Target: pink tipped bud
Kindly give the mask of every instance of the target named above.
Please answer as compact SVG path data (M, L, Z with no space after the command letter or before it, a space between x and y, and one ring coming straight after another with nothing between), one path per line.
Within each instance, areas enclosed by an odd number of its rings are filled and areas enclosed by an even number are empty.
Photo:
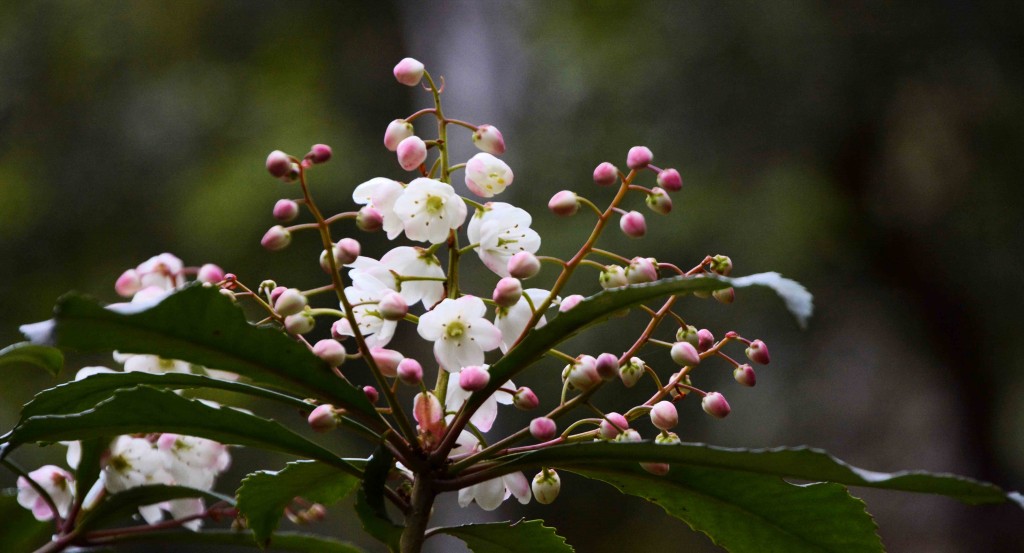
M372 386L364 386L362 389L363 393L371 404L376 404L379 399L379 392Z
M612 164L608 162L601 162L595 169L593 173L593 181L599 186L611 186L618 180L618 169Z
M651 258L634 257L625 271L627 279L630 284L634 284L652 282L658 279L657 261Z
M350 238L342 238L335 246L335 257L340 265L346 265L355 261L361 253L361 245L357 240Z
M123 297L129 298L142 289L141 277L135 269L129 269L120 275L115 284L115 290L117 294Z
M725 276L727 276L731 274L733 268L733 264L730 257L720 254L713 257L709 265L712 272Z
M649 414L652 422L654 426L662 430L669 430L675 427L678 423L678 412L676 407L671 401L658 401L652 408Z
M645 363L640 359L636 357L632 357L628 363L620 367L619 372L619 376L625 387L630 388L634 386L644 374Z
M635 170L643 169L649 165L653 159L653 155L650 149L644 146L634 146L629 151L627 155L627 165L630 169Z
M674 362L681 366L694 366L700 363L700 357L696 348L691 343L684 341L674 343L670 351L670 354Z
M397 292L387 292L381 299L378 304L378 310L382 318L389 321L395 321L403 319L408 312L408 305L405 299Z
M662 170L658 175L657 180L658 185L668 191L672 192L679 191L682 187L682 180L679 172L675 169L670 168Z
M747 357L752 361L759 364L769 364L770 358L767 346L760 340L754 340L748 346L745 351Z
M488 383L490 379L490 374L485 368L478 366L466 366L459 373L459 385L464 391L474 392L484 388Z
M371 348L371 356L381 373L387 377L396 377L398 365L405 357L397 351L379 347Z
M572 295L568 296L562 300L559 306L559 312L565 312L570 310L577 306L579 303L585 299L584 296L577 294Z
M272 304L276 302L280 297L288 288L281 286L275 286L271 291L270 296L270 300Z
M416 136L411 136L400 142L396 150L398 161L401 167L408 171L412 171L418 168L425 161L427 154L426 146L423 140Z
M345 362L347 353L343 345L334 339L321 339L314 345L312 350L315 355L332 367L339 367Z
M308 424L315 432L327 432L334 429L338 426L338 420L333 406L328 404L324 404L315 408L308 417Z
M568 366L568 373L566 377L570 385L573 389L584 391L589 389L601 381L601 378L597 372L596 367L596 359L588 355L580 355L573 365Z
M564 190L555 194L550 200L548 204L549 210L556 215L561 216L572 216L577 212L579 207L577 195L573 191Z
M498 282L492 294L492 299L498 306L505 307L510 307L518 303L522 296L523 292L521 283L518 279L510 277L505 277Z
M291 241L291 233L286 229L278 224L269 229L261 239L261 245L266 249L270 251L278 251L287 247Z
M511 276L518 279L523 280L530 278L539 273L540 269L540 260L533 254L526 251L522 251L513 255L509 260L507 268Z
M631 211L620 217L620 228L625 235L631 238L640 238L644 236L647 230L645 218L642 214L636 211Z
M407 86L417 86L423 78L425 68L424 64L413 58L408 57L401 60L393 69L393 74L398 82Z
M414 128L411 123L403 119L396 119L389 124L385 132L384 139L384 145L388 150L393 152L397 150L399 144L405 139L414 135Z
M556 471L549 469L544 469L535 476L531 484L533 495L537 502L543 504L551 504L557 497L560 490L560 478Z
M285 317L284 326L288 333L296 335L306 334L314 329L315 325L315 320L309 313L303 312Z
M423 369L420 363L414 359L410 358L405 358L397 365L397 376L399 380L405 384L413 386L417 386L422 382L423 374Z
M614 438L629 428L628 420L622 415L616 412L612 412L605 415L604 419L600 422L599 431L599 435L604 439L609 440Z
M539 400L534 392L529 387L520 387L513 395L513 403L518 409L525 410L531 410L535 408L539 405Z
M670 465L667 463L639 463L641 467L646 471L657 476L663 476L667 474L670 470Z
M756 375L750 364L744 364L734 368L733 375L734 379L740 384L745 386L752 387L756 385Z
M628 285L629 281L624 269L622 267L615 265L609 265L600 273L599 282L603 289L610 289Z
M482 151L494 155L500 155L504 153L506 148L504 140L502 135L498 129L490 125L485 124L479 126L472 136L472 140L475 146Z
M424 392L416 395L414 399L414 404L413 415L423 433L430 435L435 439L440 436L444 429L444 424L443 417L444 411L438 398L432 392Z
M356 219L357 228L366 232L376 232L382 229L383 223L383 215L376 209L369 206L365 206L358 211Z
M270 174L276 178L284 178L291 174L294 167L294 163L288 155L278 149L270 153L266 160L266 168Z
M712 347L714 343L714 337L710 330L706 329L700 329L697 333L697 345L696 347L698 352L703 353Z
M544 442L553 439L557 433L557 425L553 419L546 417L539 417L532 420L529 425L530 434L539 441Z
M709 414L717 418L724 418L730 413L731 409L728 403L723 395L717 392L710 392L703 397L702 402L702 409Z
M217 283L225 279L225 273L222 268L214 264L203 264L200 268L197 274L197 280L206 283Z
M662 188L658 187L654 187L651 192L646 198L646 205L654 212L662 215L666 215L671 212L673 205L672 201L667 192Z
M731 287L723 289L712 291L712 296L719 302L727 305L732 304L735 300L736 295L734 288Z
M293 288L289 288L279 295L274 304L274 308L280 315L285 316L293 315L301 312L306 306L308 302L307 298L297 289Z
M602 353L596 358L595 369L602 380L611 380L615 378L619 375L619 368L618 357L610 353Z
M314 164L324 163L330 160L333 153L330 146L323 144L314 144L311 149L304 159Z

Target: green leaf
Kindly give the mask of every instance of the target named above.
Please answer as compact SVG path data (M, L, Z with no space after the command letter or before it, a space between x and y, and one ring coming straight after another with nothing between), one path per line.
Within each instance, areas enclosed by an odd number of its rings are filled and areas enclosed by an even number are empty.
M29 342L22 342L11 345L0 350L0 367L7 365L17 365L21 364L34 366L42 369L56 377L62 369L64 361L63 354L57 348L33 344Z
M48 541L54 530L52 522L37 521L29 511L17 503L16 490L4 490L0 495L0 534L4 550L13 552L26 551L33 551Z
M564 538L556 534L555 528L544 526L541 520L519 521L514 523L504 522L472 524L440 528L433 532L447 534L463 540L473 553L571 553L575 550L566 543Z
M73 440L134 433L169 432L206 438L227 444L236 444L283 452L322 461L359 476L360 471L331 452L271 420L228 407L214 407L197 400L186 399L172 392L141 386L135 388L116 391L112 397L83 412L70 414L34 416L23 421L5 437L12 446L3 451L5 455L16 445L35 441L51 442L63 440Z
M213 546L237 546L258 547L250 533L228 530L205 530L197 532L173 530L175 531L157 531L107 540L114 543L203 544ZM273 546L268 551L289 551L297 553L365 553L362 549L352 544L331 538L296 532L280 532L275 534Z
M389 450L382 445L377 448L366 466L362 484L359 488L355 508L356 512L365 530L372 536L385 544L393 552L399 551L403 527L392 522L387 513L384 498L384 489L387 477L392 467L393 457Z
M312 461L298 461L287 464L280 472L262 471L253 473L244 478L237 494L237 505L240 512L245 517L257 543L265 546L271 543L271 536L276 529L285 508L289 506L296 496L327 506L337 502L353 490L359 484L359 479L332 466Z
M210 491L181 486L157 485L150 485L132 488L105 497L103 501L83 518L77 527L82 531L90 530L116 522L132 516L137 512L139 506L151 505L165 501L184 498L202 498L214 502L225 502L231 505L235 504L233 498Z
M80 444L81 450L79 462L75 471L75 498L84 499L99 477L101 469L101 458L111 442L109 436L82 440Z
M354 416L375 428L383 428L383 421L363 393L332 373L327 365L304 346L277 329L254 326L247 322L241 309L215 289L193 285L178 291L151 305L122 304L105 308L94 299L70 293L58 300L53 320L24 326L20 329L34 343L95 352L115 350L125 353L153 354L165 358L182 360L214 369L237 373L254 381L292 391L303 397L316 397L346 408Z

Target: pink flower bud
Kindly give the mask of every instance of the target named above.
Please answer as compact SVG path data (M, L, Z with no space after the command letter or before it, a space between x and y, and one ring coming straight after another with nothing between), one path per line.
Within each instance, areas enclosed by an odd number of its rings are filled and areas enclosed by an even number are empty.
M435 439L440 436L444 429L443 413L444 411L438 398L432 392L424 392L416 395L414 399L414 404L413 415L423 433L430 435Z
M612 164L608 162L601 162L595 169L593 173L593 181L599 186L611 186L618 180L618 169Z
M557 433L557 427L556 423L553 419L546 417L539 417L532 420L529 425L530 434L539 441L544 442L553 439Z
M658 401L652 408L649 414L652 422L654 426L662 430L669 430L675 427L678 423L678 412L676 407L671 401Z
M754 340L748 346L745 351L747 357L752 361L759 364L769 364L770 358L767 346L760 340Z
M673 207L672 201L667 192L662 188L658 187L654 187L651 192L646 198L646 204L650 209L656 213L663 215L670 213Z
M684 341L674 343L670 351L670 354L674 362L681 366L694 366L700 363L700 357L696 348L691 343Z
M713 335L709 329L700 329L697 333L697 343L696 347L698 352L703 353L712 347L715 340Z
M595 369L600 377L604 380L611 380L615 378L619 375L619 368L618 357L610 353L602 353L596 358Z
M507 267L509 272L512 277L522 280L530 278L539 273L540 269L540 261L534 254L527 251L522 251L513 255L509 260Z
M423 370L421 364L413 358L405 358L397 365L397 376L400 381L407 385L416 386L422 382L423 374Z
M667 463L642 463L644 462L638 464L646 471L657 476L663 476L670 471L670 465Z
M672 192L679 191L682 187L682 180L680 174L676 169L669 168L663 170L658 174L657 179L658 185L668 191Z
M340 265L347 265L355 261L361 253L361 245L357 240L345 237L341 239L335 246L335 257Z
M559 311L564 312L569 311L585 299L583 295L577 294L572 295L568 296L562 300L559 306Z
M271 290L270 297L271 304L275 303L280 297L288 288L281 286L276 286Z
M624 416L616 412L612 412L605 415L604 419L600 422L599 431L599 435L604 439L609 440L614 438L629 428L629 422Z
M555 194L550 200L548 204L549 210L556 215L561 216L572 216L577 212L579 207L577 195L573 191L564 190Z
M423 78L425 68L424 64L413 58L408 57L403 59L394 67L393 72L396 79L399 83L409 86L417 86Z
M535 476L531 484L533 495L537 502L543 504L551 504L557 497L560 490L560 478L556 471L549 469L544 469Z
M286 229L278 224L269 229L261 239L261 245L266 249L270 251L278 251L287 247L291 241L291 233Z
M539 400L534 392L529 387L520 387L513 395L513 403L518 409L525 410L531 410L535 408L539 405Z
M731 409L728 403L723 395L717 392L710 392L703 397L702 402L702 407L705 412L717 418L724 418L730 413Z
M401 167L408 171L412 171L418 168L425 161L427 154L426 146L423 140L416 136L411 136L400 142L396 150L398 161Z
M628 279L623 268L616 265L608 265L601 273L599 277L599 283L603 289L610 289L628 285L629 283Z
M627 155L627 165L630 169L635 170L643 169L649 165L653 159L653 155L650 149L644 146L634 146L629 151Z
M362 389L363 393L371 404L376 404L379 399L379 392L372 386L364 386Z
M366 232L375 232L381 230L383 223L383 215L376 209L369 206L365 206L357 212L356 223L358 228Z
M224 280L225 274L222 268L214 264L203 264L200 268L197 274L197 280L201 282L214 284Z
M631 238L640 238L644 236L647 230L645 218L642 214L636 211L631 211L620 217L620 228L625 235Z
M645 363L640 359L636 357L632 357L627 364L621 366L619 370L619 376L625 387L630 388L634 386L644 374Z
M579 356L574 364L569 366L567 377L569 384L576 390L584 391L589 389L602 380L597 372L596 367L596 359L588 354Z
M323 144L314 144L312 147L310 152L304 158L314 164L324 163L330 160L333 152L330 146Z
M404 298L397 292L387 292L381 299L378 304L378 310L382 318L389 321L395 321L403 319L408 312L408 305Z
M495 155L500 155L504 153L506 148L504 140L502 135L498 129L490 125L485 124L478 126L472 137L472 141L477 148L484 152Z
M135 269L129 269L120 275L115 284L115 290L117 294L123 297L130 298L142 288L141 277Z
M735 368L733 372L733 376L736 381L742 385L752 387L756 385L756 375L751 365L747 364L743 364Z
M276 178L283 178L289 175L293 170L293 162L289 156L280 150L275 150L270 153L266 160L266 168L270 174Z
M313 347L313 353L332 367L339 367L345 362L347 353L343 345L333 339L321 339Z
M510 307L518 303L522 296L523 292L521 283L517 278L506 277L499 280L492 294L492 299L498 306L505 307Z
M709 265L712 272L725 276L729 276L731 273L733 268L733 264L730 257L720 254L713 257Z
M301 312L306 306L308 302L307 298L297 289L293 288L289 288L279 295L274 304L274 308L280 315L285 316L293 315Z
M384 137L384 145L388 150L393 152L397 150L399 144L405 139L414 135L414 128L411 123L403 119L397 119L388 124Z
M304 312L295 314L286 317L284 323L285 328L288 333L296 335L306 334L314 329L315 325L315 320L309 313Z
M333 406L328 404L324 404L315 408L308 417L308 424L314 431L322 433L335 429L338 425L338 420L335 414L335 410Z
M402 354L394 350L387 349L380 347L371 348L371 355L375 363L380 371L384 376L393 378L397 376L397 367L404 358Z
M484 388L488 384L490 377L489 372L481 366L466 366L459 373L459 385L464 391L474 392Z
M648 258L636 257L631 260L630 265L625 269L625 274L629 283L634 284L652 282L658 279L657 262L652 258Z
M728 288L716 290L712 292L712 296L719 302L727 305L732 304L735 300L735 292L734 288L730 287Z

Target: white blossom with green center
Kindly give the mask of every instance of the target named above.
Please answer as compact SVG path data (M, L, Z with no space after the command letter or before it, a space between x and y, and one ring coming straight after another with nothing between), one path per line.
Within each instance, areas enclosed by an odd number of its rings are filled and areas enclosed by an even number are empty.
M467 234L471 243L479 244L476 251L482 262L493 272L503 277L510 277L507 266L509 259L516 253L523 252L536 253L540 246L541 240L537 232L531 229L532 217L524 210L503 202L490 202L485 205L483 210L477 210L468 225Z
M407 237L412 240L429 242L435 244L441 243L447 240L450 230L459 228L467 216L467 208L462 198L458 196L450 185L434 179L418 178L410 182L394 204L394 212L401 221Z
M484 353L496 349L501 344L501 332L489 321L484 318L486 307L482 300L474 296L464 296L457 299L445 299L430 311L420 317L417 329L421 337L434 343L434 351L435 357L444 369L450 372L460 372L463 367L483 364L485 357Z
M504 191L506 187L512 183L514 176L510 167L502 161L489 153L479 153L472 157L466 164L465 182L470 191L479 196L489 198Z
M426 309L443 299L445 273L436 257L425 249L405 246L401 246L388 251L379 261L369 257L361 256L347 266L352 268L350 277L355 288L373 291L383 287L399 293L409 306L421 301ZM396 275L413 279L400 282Z

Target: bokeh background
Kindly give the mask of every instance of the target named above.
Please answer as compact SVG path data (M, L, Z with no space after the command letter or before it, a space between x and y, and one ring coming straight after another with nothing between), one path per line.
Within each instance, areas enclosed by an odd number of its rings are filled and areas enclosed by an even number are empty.
M275 148L301 156L316 141L333 145L337 159L314 173L315 192L328 211L350 209L352 187L375 176L406 177L380 142L386 123L428 105L429 95L394 83L390 69L401 57L414 56L447 81L446 113L502 129L516 181L502 197L533 212L547 255L569 255L589 230L588 216L556 221L543 207L552 193L567 188L604 202L610 192L593 187L589 174L600 160L623 165L629 146L647 144L659 165L677 167L685 179L670 217L649 216L650 234L640 242L609 235L606 248L692 265L706 254L730 254L740 275L774 269L805 284L816 296L817 311L807 331L800 331L769 292L745 291L731 307L709 300L684 302L683 314L720 335L731 329L767 340L774 358L754 389L739 389L724 366L699 371L696 384L724 391L734 408L728 420L709 420L695 403L683 403L682 439L731 446L815 445L861 467L886 471L914 468L969 474L1011 488L1024 489L1024 359L1021 349L1024 265L1021 177L1024 172L1024 6L1013 2L760 2L471 2L68 1L3 2L0 22L0 343L18 341L18 324L48 318L55 297L74 288L114 302L113 282L123 270L166 250L193 264L216 262L253 284L267 277L302 287L321 284L315 239L300 237L288 251L270 255L258 246L275 200L296 192L266 175L262 159ZM495 514L440 503L436 523L541 517L557 527L580 552L718 550L708 540L639 500L569 476L554 507L506 505ZM890 551L1017 551L1024 537L1021 513L1011 507L967 508L945 498L854 490L876 517ZM20 404L56 381L28 370L14 370L0 383L0 427L13 425ZM229 494L246 471L280 468L285 458L241 450L217 488ZM572 343L582 353L624 347L629 319ZM316 529L368 545L344 504ZM27 467L61 459L60 447L18 453ZM488 290L494 278L475 268L463 278L468 289ZM524 378L544 391L560 368L552 365ZM454 160L474 153L467 137L455 130ZM515 428L529 416L509 413L498 430ZM380 235L365 238L364 251L384 251ZM296 423L299 417L255 404L260 411ZM459 543L437 541L434 551L459 551ZM602 398L609 408L624 400L609 393ZM71 369L97 359L71 357ZM581 289L596 290L596 279L583 279Z

